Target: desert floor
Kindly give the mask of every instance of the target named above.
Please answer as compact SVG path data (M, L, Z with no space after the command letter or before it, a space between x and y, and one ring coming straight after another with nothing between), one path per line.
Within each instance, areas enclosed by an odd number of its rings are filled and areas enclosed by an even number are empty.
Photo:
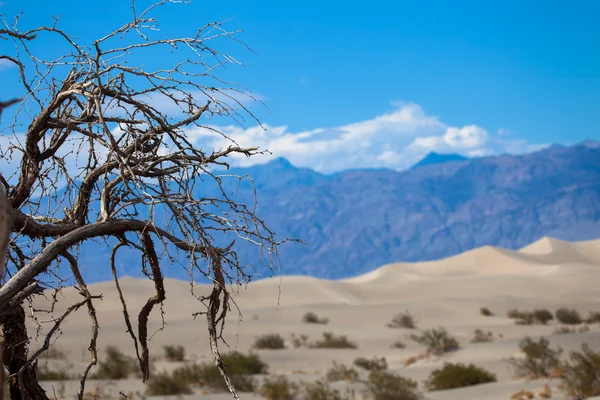
M424 393L428 400L508 400L513 393L525 388L537 394L547 382L555 389L558 382L528 381L514 378L505 358L521 355L517 343L525 336L547 336L552 344L564 348L566 354L587 342L594 350L600 349L600 325L591 325L588 333L552 334L559 324L553 320L547 325L517 325L505 315L508 309L530 310L537 308L556 309L563 306L575 308L585 317L589 311L600 311L600 241L568 243L546 238L517 251L486 247L434 262L387 265L365 275L341 281L329 281L297 276L259 280L241 289L234 299L240 308L243 318L234 310L227 319L225 337L232 348L248 353L257 336L268 333L279 333L289 342L284 350L255 350L268 363L272 374L284 374L294 381L319 379L323 377L334 361L351 366L354 358L361 357L385 356L390 370L423 383L432 371L447 362L474 363L496 374L499 382L459 389ZM167 300L164 304L166 327L153 336L150 343L151 355L160 356L164 345L183 345L190 361L210 360L205 320L201 317L193 321L192 313L202 310L202 305L191 295L189 282L165 280ZM121 308L113 281L90 285L91 294L103 294L103 301L95 301L100 325L99 348L115 345L128 354L134 355L131 338L126 332ZM407 310L414 316L418 330L443 326L460 341L461 349L439 357L428 357L405 368L405 360L424 351L424 347L407 338L413 330L388 328L386 324L397 314ZM54 346L68 355L67 360L52 360L42 357L40 362L74 371L81 370L89 356L87 349L91 330L87 314L84 308L67 319ZM346 336L359 345L357 349L323 349L293 348L290 343L291 335L308 335L311 340L319 339L324 331ZM153 283L147 280L127 277L119 279L134 321L138 311L153 292ZM118 396L119 391L126 393L143 393L146 387L138 379L112 382L88 381L88 392L98 386L105 396ZM48 391L73 397L77 384L74 380L64 383L47 381L42 384ZM66 290L61 294L55 314L81 298L75 290ZM470 342L475 328L493 332L495 338L492 342L474 344ZM302 316L309 310L330 320L327 325L302 323ZM172 369L181 364L158 359L154 362L155 370ZM204 394L199 392L186 398L221 399L232 398L227 394ZM156 309L149 332L155 332L160 326ZM480 307L487 307L496 315L487 317L480 314ZM405 349L390 348L397 339L407 344ZM207 293L209 286L196 287L196 293ZM553 399L566 398L557 390L553 390ZM242 394L242 399L262 398L254 394ZM343 388L351 384L339 381L332 386ZM37 298L36 305L43 308L43 298ZM41 325L45 331L50 327L48 323Z

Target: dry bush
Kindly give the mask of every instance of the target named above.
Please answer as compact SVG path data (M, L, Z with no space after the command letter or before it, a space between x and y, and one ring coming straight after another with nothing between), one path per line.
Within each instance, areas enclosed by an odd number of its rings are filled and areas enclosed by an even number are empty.
M540 323L544 325L546 324L554 318L552 314L549 310L545 309L536 309L533 311L521 311L516 309L512 309L507 312L507 318L515 319L515 323L519 325L531 325L535 323Z
M426 346L427 350L436 355L440 355L444 353L454 351L460 348L458 341L454 337L450 336L446 329L442 327L437 328L428 329L417 335L415 334L411 335L411 339L420 344Z
M350 400L348 396L343 396L339 390L331 388L328 382L321 380L309 383L305 382L301 382L296 391L296 400Z
M105 349L106 355L104 361L98 362L97 369L91 376L92 379L108 379L113 380L122 379L126 379L133 376L136 377L140 377L140 371L136 361L133 357L128 356L123 353L115 346L107 346Z
M303 315L302 321L305 323L320 324L327 324L329 321L329 319L325 317L324 318L320 318L313 312L308 312Z
M402 341L398 340L391 345L392 348L398 349L402 349L406 348L406 344Z
M148 380L146 388L146 394L150 396L164 396L173 395L189 394L194 393L189 386L189 383L182 379L177 375L170 374L165 372L154 373L151 378Z
M358 381L359 377L358 372L354 368L338 363L334 361L333 366L327 371L326 375L326 379L331 382L340 381L345 381L354 382Z
M556 319L561 323L567 325L576 325L580 324L584 321L581 316L577 310L565 308L564 307L556 310L555 315Z
M72 379L72 377L63 369L52 368L48 367L45 363L44 365L38 365L36 372L38 381L60 381Z
M407 310L406 312L395 315L391 322L389 322L386 326L391 328L395 328L416 329L416 324L414 318Z
M472 343L480 343L493 341L493 334L490 330L486 333L484 332L480 329L475 329L473 336L471 340Z
M418 400L424 398L417 390L418 385L416 381L385 371L372 371L369 375L367 383L366 382L368 398L375 400Z
M535 394L533 392L525 390L520 390L520 391L513 393L510 398L512 400L522 400L533 399L535 398Z
M432 371L428 379L425 384L428 390L432 391L443 390L458 388L493 382L498 381L495 375L484 369L473 364L468 365L460 363L453 364L451 363L445 363L442 368Z
M554 317L550 311L546 309L535 309L533 312L533 316L535 320L545 325L550 321L554 319Z
M385 357L378 358L374 356L371 360L363 357L359 357L354 360L353 364L358 367L370 371L378 371L387 370L388 366L387 361Z
M480 310L480 314L484 316L492 316L494 315L488 307L481 307Z
M323 339L314 342L308 347L313 348L320 348L343 349L356 349L357 347L356 343L351 341L344 335L335 336L332 332L323 332Z
M534 379L550 377L553 371L559 369L560 365L560 357L563 350L559 348L555 350L550 348L549 341L545 338L541 338L537 341L529 337L526 337L520 341L519 346L520 350L524 353L525 358L511 358L506 361L512 366L517 377L523 377L529 379Z
M293 394L298 391L298 386L292 382L290 382L286 376L282 375L267 377L263 382L258 392L268 400L293 400L294 398Z
M284 339L278 334L266 334L258 337L252 347L256 349L285 349L285 344Z
M163 347L163 348L165 352L166 359L171 362L181 362L185 361L185 349L184 347L180 345L174 346L170 345L167 345Z
M308 335L304 334L300 335L300 337L298 337L293 333L292 332L291 337L292 345L294 348L307 347L309 346L308 339L309 339Z
M600 323L600 312L596 311L590 311L588 316L585 320L585 321L587 324L591 324Z
M583 344L580 351L571 352L569 359L561 365L561 378L563 385L563 389L570 399L577 400L587 399L586 398L600 395L600 351L593 351L587 344Z

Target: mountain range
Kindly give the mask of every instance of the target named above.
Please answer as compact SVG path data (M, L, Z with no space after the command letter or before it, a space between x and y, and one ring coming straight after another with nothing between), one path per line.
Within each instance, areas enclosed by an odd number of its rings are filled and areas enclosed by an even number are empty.
M339 279L362 274L388 263L434 260L453 255L481 246L490 245L511 249L518 249L545 236L571 241L600 238L600 147L597 141L588 141L572 146L557 145L528 154L472 158L431 156L435 162L426 162L402 172L384 169L347 171L324 175L307 168L299 168L282 158L247 168L233 168L230 173L251 176L255 184L258 198L257 214L281 237L298 238L307 244L289 243L280 246L279 257L282 274L309 275L321 278ZM110 269L96 268L94 264L107 265L96 253L87 255L82 252L94 281L110 279ZM139 256L129 262L121 257L119 273L125 275L139 275ZM254 247L241 242L238 251L242 261L251 262L258 252ZM253 188L247 184L239 187L237 195L246 202L253 197ZM168 277L182 278L188 274L173 267L165 272ZM263 276L270 276L266 266L254 265L256 271Z

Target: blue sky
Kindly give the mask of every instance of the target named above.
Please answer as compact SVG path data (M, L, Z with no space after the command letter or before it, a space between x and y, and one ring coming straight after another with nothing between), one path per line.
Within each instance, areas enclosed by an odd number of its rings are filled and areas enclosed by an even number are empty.
M194 1L190 4L162 6L156 13L164 33L187 34L209 21L233 18L226 27L244 30L239 36L259 54L253 54L238 46L230 49L249 69L229 69L226 76L248 86L265 101L271 112L253 105L267 131L251 125L220 127L242 143L257 144L297 164L328 172L349 168L405 168L429 151L456 152L472 156L534 150L548 143L572 143L600 136L600 1L375 1L365 2L338 1ZM59 27L86 42L125 22L129 14L129 0L87 2L56 0L3 1L0 12L9 18L22 10L21 23L23 28L51 21L49 15L62 15ZM200 132L191 132L201 144L217 147L222 144L216 137L209 140ZM9 90L15 87L3 77L8 71L0 71L0 78ZM138 1L140 6L150 3Z

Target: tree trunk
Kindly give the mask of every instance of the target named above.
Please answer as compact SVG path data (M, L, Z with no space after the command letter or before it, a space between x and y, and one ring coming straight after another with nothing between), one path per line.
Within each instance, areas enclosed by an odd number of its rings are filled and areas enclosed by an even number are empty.
M27 360L28 346L29 341L25 324L25 311L20 304L4 321L2 328L4 339L4 364L11 376L9 380L9 389L11 400L48 400L46 394L37 381L35 364L26 368L19 379L18 373L25 364Z

